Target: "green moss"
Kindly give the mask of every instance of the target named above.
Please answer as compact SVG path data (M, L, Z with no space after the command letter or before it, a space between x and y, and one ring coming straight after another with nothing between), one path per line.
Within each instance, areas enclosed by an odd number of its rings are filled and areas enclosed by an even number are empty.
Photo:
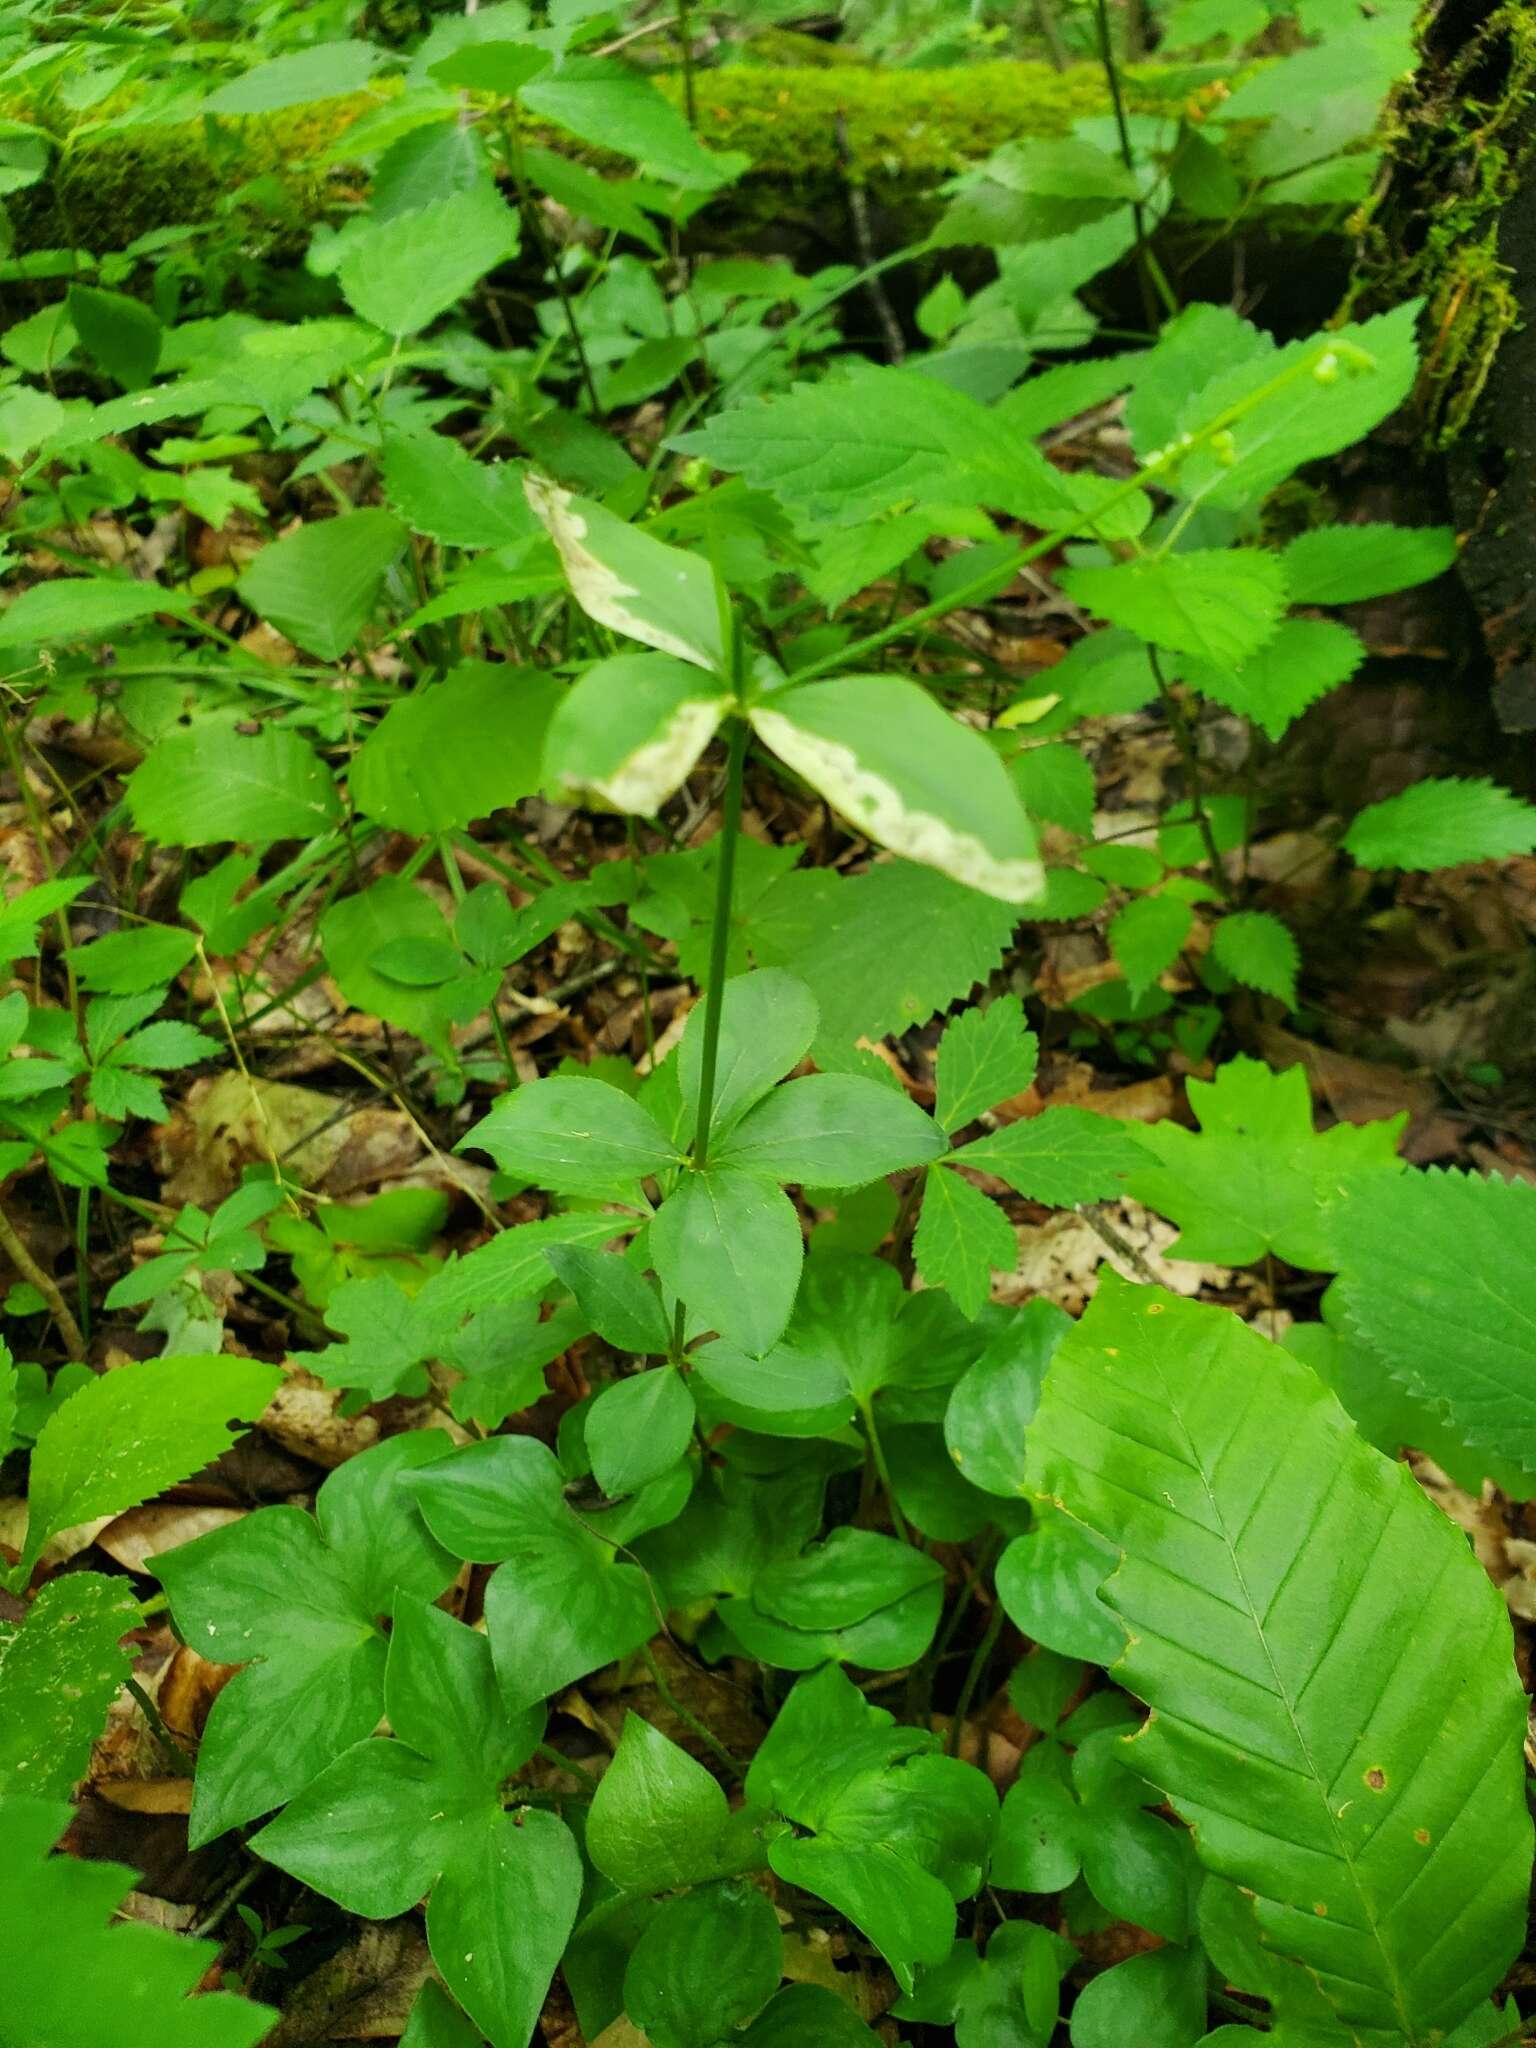
M1433 61L1400 88L1388 110L1383 150L1392 170L1356 221L1360 247L1351 301L1357 306L1392 305L1415 295L1426 298L1424 359L1417 396L1430 445L1446 446L1467 426L1502 339L1521 315L1511 269L1498 253L1501 211L1517 190L1536 139L1536 11L1529 0L1502 0L1450 60ZM1420 25L1424 42L1432 49L1437 23L1431 8Z
M942 178L1015 138L1062 135L1080 118L1109 111L1098 67L1082 65L1059 74L1042 63L997 61L948 70L881 71L840 64L822 69L744 66L706 73L697 80L700 135L714 149L744 151L753 160L742 197L751 211L755 192L806 198L855 177L894 197L925 195ZM264 180L277 236L358 196L356 172L319 172L312 166L377 97L355 95L289 111L237 121L79 130L62 136L59 162L49 186L18 195L12 204L19 248L73 244L96 251L120 249L150 229L208 217L214 197L250 180ZM1179 113L1212 89L1188 70L1141 66L1126 74L1127 100L1134 111ZM656 83L676 102L683 96L680 77L662 73ZM40 120L38 110L14 103L0 112Z

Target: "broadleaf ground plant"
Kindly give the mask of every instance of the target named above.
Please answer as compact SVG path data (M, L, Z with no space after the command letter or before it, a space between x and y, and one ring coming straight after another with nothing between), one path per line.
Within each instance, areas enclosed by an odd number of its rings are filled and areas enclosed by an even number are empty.
M0 2042L34 2048L399 2039L408 2048L896 2048L1492 2047L1527 2039L1525 1701L1536 1458L1536 1226L1525 967L1536 815L1509 760L1371 737L1394 659L1425 647L1459 539L1426 498L1353 488L1379 428L1402 440L1423 365L1420 303L1294 318L1283 292L1208 285L1255 215L1289 262L1322 265L1378 174L1382 97L1416 62L1410 9L1214 0L1016 9L846 0L805 32L775 7L172 5L17 9L0 28L4 724L0 1032L0 1549ZM1063 115L930 165L898 243L856 123L835 112L834 238L773 232L763 138L820 97L960 76L975 105L1046 53ZM86 228L89 178L193 149L213 181L123 233Z

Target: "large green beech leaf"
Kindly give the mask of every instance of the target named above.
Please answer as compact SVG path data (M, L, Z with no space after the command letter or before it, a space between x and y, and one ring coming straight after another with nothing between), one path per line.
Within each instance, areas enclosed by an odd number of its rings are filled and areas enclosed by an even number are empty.
M756 704L749 715L760 738L854 826L884 846L1011 904L1037 903L1046 885L1033 829L1003 763L981 737L945 712L915 683L889 677L852 675L783 690Z
M1513 1668L1508 1614L1457 1530L1424 1496L1410 1473L1364 1443L1328 1389L1304 1366L1227 1313L1106 1276L1085 1318L1057 1349L1026 1447L1029 1484L1122 1554L1105 1590L1129 1632L1113 1676L1154 1710L1134 1741L1135 1766L1193 1826L1202 1862L1250 1894L1261 1941L1310 1973L1342 2028L1360 2039L1429 2045L1467 2016L1498 1980L1523 1939L1532 1842L1521 1782L1524 1700Z
M219 1956L215 1943L188 1939L136 1920L116 1925L116 1915L139 1874L121 1865L51 1853L72 1815L64 1802L10 1793L0 1803L0 1979L5 1985L6 2012L0 2026L9 2048L125 2048L125 2044L155 2042L158 2048L254 2048L278 2019L272 2009L226 1992L189 1996Z
M720 673L726 668L721 616L713 574L704 559L659 541L587 499L579 498L533 471L524 483L529 503L556 546L572 592L584 611L597 622L678 660Z
M1405 1173L1387 1183L1345 1184L1327 1219L1341 1272L1338 1287L1346 1323L1377 1361L1380 1369L1447 1417L1456 1436L1469 1446L1510 1459L1532 1474L1536 1466L1536 1187L1521 1181L1431 1170Z
M586 670L557 705L546 740L545 771L550 784L593 794L618 810L652 816L690 774L732 700L729 692L692 662L664 653L614 655Z
M436 1431L392 1438L337 1469L318 1490L314 1517L289 1506L269 1507L156 1558L183 1640L211 1661L245 1665L213 1702L199 1755L189 1836L195 1846L292 1798L342 1751L372 1731L381 1713L387 1643L381 1625L397 1589L434 1599L455 1574L456 1560L433 1540L400 1480L402 1474L443 1455L448 1444Z
M510 1715L499 1697L486 1638L437 1609L405 1596L396 1605L385 1683L385 1702L393 1737L362 1740L340 1756L251 1842L256 1852L351 1911L376 1920L404 1914L428 1890L427 1934L434 1961L456 1998L496 2048L526 2048L576 1914L582 1884L579 1852L565 1824L548 1811L507 1805L507 1782L532 1753L544 1730L542 1706Z
M565 1499L563 1471L547 1447L529 1437L499 1437L475 1444L413 1475L410 1483L433 1535L458 1557L501 1565L486 1588L486 1622L500 1685L509 1712L517 1713L639 1647L658 1625L644 1576L635 1565L619 1561L612 1541L605 1541Z

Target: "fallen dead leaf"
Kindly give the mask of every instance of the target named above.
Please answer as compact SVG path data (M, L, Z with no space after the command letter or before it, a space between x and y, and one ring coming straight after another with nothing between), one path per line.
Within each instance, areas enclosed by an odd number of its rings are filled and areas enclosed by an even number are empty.
M422 1928L414 1917L362 1925L356 1937L302 1981L284 2000L285 2013L276 2030L265 2038L265 2048L311 2048L311 2044L395 2040L404 2032L421 1985L434 1973Z
M288 1083L267 1081L230 1070L194 1083L166 1123L155 1127L151 1139L154 1161L164 1180L163 1199L212 1207L238 1186L243 1166L276 1158L305 1184L336 1198L410 1171L420 1157L422 1144L408 1116L374 1105L354 1107L342 1099Z
M1016 1272L999 1278L994 1298L1013 1305L1043 1296L1076 1317L1096 1292L1100 1267L1107 1263L1133 1282L1143 1277L1128 1260L1106 1243L1085 1218L1069 1212L1059 1212L1042 1223L1015 1226L1020 1258ZM1178 1236L1176 1229L1128 1198L1105 1207L1106 1221L1137 1254L1159 1283L1178 1295L1194 1298L1207 1289L1220 1290L1231 1280L1229 1269L1166 1258L1163 1251Z
M338 1413L343 1396L341 1390L327 1386L304 1368L285 1364L285 1378L260 1420L260 1428L288 1451L333 1470L379 1441L381 1429L378 1417L366 1412L347 1418Z
M243 1509L171 1503L136 1507L110 1521L96 1538L97 1545L129 1571L144 1572L150 1559L167 1550L174 1549L213 1529L222 1527L243 1518Z

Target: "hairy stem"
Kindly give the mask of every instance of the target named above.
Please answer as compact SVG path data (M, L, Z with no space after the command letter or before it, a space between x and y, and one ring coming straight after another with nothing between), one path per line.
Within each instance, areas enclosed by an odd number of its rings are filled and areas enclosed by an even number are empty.
M1192 814L1200 834L1214 883L1230 906L1234 901L1234 892L1218 850L1210 817L1205 804L1202 773L1194 733L1166 678L1156 649L1148 647L1148 657L1157 686L1162 707L1184 765Z

